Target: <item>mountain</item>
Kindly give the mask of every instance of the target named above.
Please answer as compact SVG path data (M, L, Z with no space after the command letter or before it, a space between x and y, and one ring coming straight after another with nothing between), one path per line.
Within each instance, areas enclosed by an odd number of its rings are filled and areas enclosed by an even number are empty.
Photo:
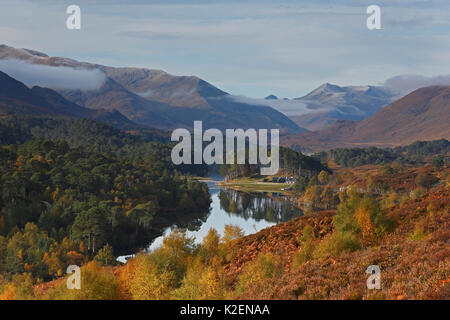
M393 97L393 93L383 87L367 86L353 86L341 87L333 84L325 83L305 96L293 99L304 103L308 112L301 115L291 115L290 118L300 126L309 130L319 130L326 127L336 120L362 120L372 115L381 108L390 103Z
M0 71L0 113L4 115L11 114L21 114L35 116L44 116L68 118L83 118L101 121L124 129L137 127L138 126L117 111L109 111L102 109L94 110L85 108L69 101L53 90L36 86L30 89L21 82Z
M379 110L367 119L360 121L339 120L333 123L323 130L288 136L283 139L282 144L291 146L304 151L313 152L327 150L339 147L364 147L368 146L389 147L409 144L418 140L426 141L444 138L450 140L450 86L434 86L419 89Z
M264 98L267 100L278 100L278 97L272 94L269 95Z
M279 128L283 132L297 133L307 131L296 124L282 113L270 107L237 102L227 93L217 88L205 81L195 76L174 76L160 70L153 70L142 68L117 68L77 61L72 59L57 57L50 57L43 53L27 49L19 49L0 44L0 59L7 60L12 59L24 61L33 64L57 67L70 67L75 69L98 70L105 74L106 79L99 89L85 90L64 90L53 88L67 99L84 107L95 109L117 110L129 119L139 124L162 129L172 129L182 127L192 128L194 120L202 120L204 128L216 128L220 129L233 128Z

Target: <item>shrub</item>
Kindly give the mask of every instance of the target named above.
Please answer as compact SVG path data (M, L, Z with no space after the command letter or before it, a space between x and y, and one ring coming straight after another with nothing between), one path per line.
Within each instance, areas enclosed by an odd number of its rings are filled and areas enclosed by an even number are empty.
M235 225L225 225L224 230L224 234L222 238L222 240L226 245L230 244L230 242L236 239L243 237L245 234L244 232L239 226Z
M366 207L362 206L358 208L355 214L355 218L360 231L360 236L364 244L372 244L375 239L375 230L374 225L371 218L371 213Z
M354 235L348 232L334 232L332 235L321 241L314 251L312 256L315 258L324 258L332 256L337 256L345 251L354 251L360 249L361 245L359 239Z
M422 188L417 188L411 192L411 198L414 199L418 198L425 194L426 192L427 191Z
M303 243L303 244L301 248L294 254L293 261L293 269L297 269L305 263L313 258L314 248L315 250L315 244L313 240L308 240Z
M253 285L259 285L266 279L271 279L276 277L280 275L282 271L281 264L281 260L279 256L271 253L267 253L263 254L260 254L256 260L246 266L238 278L237 291L238 293L242 293L248 286Z
M312 227L308 225L306 225L302 230L302 234L299 238L300 243L301 242L304 242L309 240L313 240L315 238L314 231Z
M5 278L0 285L0 300L30 300L36 298L34 292L33 288L34 282L32 274L28 273L24 273L22 274L17 274L13 276L11 281L9 283Z
M54 289L50 290L45 297L46 299L57 300L113 300L118 299L118 284L113 274L108 270L99 266L94 262L90 262L81 268L81 289L77 290L71 290L67 289L66 281L62 281L60 285Z
M351 192L348 199L343 203L339 205L337 213L334 219L334 225L338 233L349 233L360 236L365 240L370 242L381 236L392 229L394 225L393 221L387 218L384 212L376 200L355 192Z
M158 266L155 265L150 256L142 254L137 257L136 266L131 275L131 278L129 283L130 287L129 290L133 299L138 300L159 300L170 299L172 291L174 288L177 281L174 272L168 269L159 270Z
M309 180L304 177L299 177L296 181L294 188L295 192L299 194L305 192L306 189L308 185Z
M227 294L226 285L223 277L218 270L211 266L203 264L199 258L195 262L190 265L185 277L182 281L181 287L176 290L173 297L177 299L188 300L224 299Z
M438 179L434 176L430 174L423 173L419 173L416 178L415 181L416 185L419 187L421 187L427 189L431 187L434 183L438 182Z
M219 251L220 237L218 233L215 229L211 228L208 233L203 239L202 244L200 250L201 254L205 259L207 261L211 261L213 258L218 256Z
M419 220L415 225L415 227L413 232L409 237L410 240L419 241L423 240L426 238L425 227L425 221L423 220Z
M441 169L444 165L444 158L441 156L436 156L438 157L434 157L432 161L432 165L436 170Z
M101 248L95 257L94 260L103 266L113 266L117 264L116 258L113 253L113 248L108 244L106 244L102 249Z
M439 209L439 205L437 201L431 201L427 206L426 210L427 210L428 213L434 213L438 211Z
M322 170L319 174L318 176L318 180L320 184L324 185L328 183L330 177L328 173L326 171Z
M237 248L232 244L233 240L239 239L245 235L244 231L238 226L236 225L225 225L224 232L224 234L221 240L223 244L221 247L220 254L221 259L225 259L224 260L229 262L234 258L236 251Z

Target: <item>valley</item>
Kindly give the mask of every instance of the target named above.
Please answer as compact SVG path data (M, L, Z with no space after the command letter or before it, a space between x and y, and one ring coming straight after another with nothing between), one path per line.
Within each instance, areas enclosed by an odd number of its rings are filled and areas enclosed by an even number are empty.
M342 86L326 83L300 98L280 99L272 94L262 100L234 96L196 76L175 76L161 70L129 67L113 67L61 57L52 57L39 51L0 45L0 300L116 300L337 299L450 299L449 217L450 209L450 87L446 85L426 86L401 95L385 86ZM259 149L245 139L234 139L238 130L256 135L258 130L274 133L270 147L260 145L265 151L263 159L246 155ZM366 268L377 265L382 273L382 290L368 289ZM66 284L68 266L80 266L82 290L70 290ZM64 72L82 79L81 83L50 82L53 72ZM244 161L213 162L236 149ZM41 83L31 83L30 75L16 70L46 74ZM229 149L220 133L227 130L233 134L233 144ZM278 161L270 161L272 172L265 171L269 157ZM279 130L281 146L276 142Z

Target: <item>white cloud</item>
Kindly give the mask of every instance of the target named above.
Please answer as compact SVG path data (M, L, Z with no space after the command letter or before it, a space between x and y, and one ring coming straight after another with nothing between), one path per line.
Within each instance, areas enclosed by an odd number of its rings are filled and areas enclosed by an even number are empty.
M388 79L385 81L384 86L390 89L394 92L399 94L404 95L413 91L419 88L437 85L445 85L450 86L450 75L441 75L437 76L429 77L418 75L400 75Z
M98 89L104 82L106 77L104 73L98 70L75 69L68 67L59 67L31 64L23 61L12 59L0 60L0 70L17 80L22 82L31 87L34 86L38 86L59 89L69 89L92 90Z
M268 106L273 108L283 113L288 116L301 115L307 114L313 112L317 112L318 110L309 109L307 104L301 101L297 100L289 100L279 99L275 100L269 99L257 99L239 95L240 96L231 95L227 97L236 102L243 103L251 105L264 106ZM332 110L326 108L321 108L320 111L325 111Z

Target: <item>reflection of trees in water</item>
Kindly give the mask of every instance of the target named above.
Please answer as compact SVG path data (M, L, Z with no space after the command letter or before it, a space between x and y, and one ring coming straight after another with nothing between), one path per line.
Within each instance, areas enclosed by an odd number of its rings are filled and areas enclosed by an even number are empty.
M218 196L220 200L220 205L223 210L230 214L234 214L242 217L246 219L252 218L258 221L263 220L276 223L288 221L303 214L302 210L296 207L284 196L274 194L270 197L263 193L249 193L228 189L220 191Z
M201 225L206 222L210 214L210 211L206 211L201 213L196 213L177 215L177 220L174 224L176 227L182 229L192 231L196 231L200 230Z
M175 212L170 214L166 214L165 216L160 218L159 224L154 223L151 230L148 231L151 233L155 239L155 233L157 236L161 236L167 228L176 229L186 230L191 231L197 231L201 229L202 224L206 222L210 215L210 211L199 212L185 213Z

